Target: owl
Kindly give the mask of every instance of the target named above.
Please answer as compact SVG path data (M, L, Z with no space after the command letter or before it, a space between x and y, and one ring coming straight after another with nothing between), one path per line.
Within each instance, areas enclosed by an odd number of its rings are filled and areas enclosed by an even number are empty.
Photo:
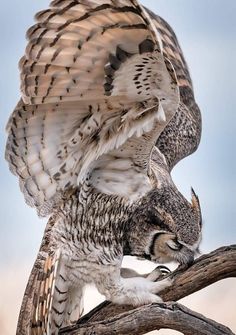
M81 0L53 0L48 9L36 14L36 23L27 33L28 43L24 57L20 61L22 97L11 116L7 126L8 134L6 156L10 169L19 179L19 183L27 204L35 208L40 216L49 216L41 246L27 285L18 322L17 334L57 335L60 329L75 322L82 313L83 290L86 284L94 283L101 294L109 300L119 304L139 305L161 301L157 293L171 284L167 278L154 282L159 273L155 272L145 278L134 275L129 278L122 276L121 264L124 255L130 255L160 263L174 261L183 265L191 264L201 239L201 212L198 198L192 189L192 202L187 201L175 186L171 178L171 171L177 162L197 149L201 133L201 114L195 101L189 72L174 32L164 20L143 7L137 0Z

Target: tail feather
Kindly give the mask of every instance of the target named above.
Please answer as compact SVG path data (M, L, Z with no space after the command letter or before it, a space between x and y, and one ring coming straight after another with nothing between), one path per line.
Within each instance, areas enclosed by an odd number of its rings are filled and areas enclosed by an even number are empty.
M30 275L23 299L19 316L16 335L40 335L57 334L62 327L73 324L81 316L83 308L83 290L79 282L76 286L69 281L67 272L71 270L67 268L68 259L66 262L62 253L62 248L52 249L50 245L56 219L52 216L47 225L40 249Z
M32 327L31 326L32 314L32 310L34 303L35 296L35 292L37 292L39 288L38 276L38 272L41 268L44 261L44 256L40 253L39 253L36 261L35 262L28 281L26 289L24 295L21 307L17 325L16 335L26 335L33 334L31 335L37 334L32 332L31 331Z
M58 267L61 253L59 249L58 249L53 256L47 256L44 262L44 266L43 271L38 273L37 279L38 283L37 284L38 290L34 294L32 313L32 323L31 325L32 335L36 334L40 335L49 334L50 329L50 325L52 310L52 306L53 298L55 290L55 284L58 274Z

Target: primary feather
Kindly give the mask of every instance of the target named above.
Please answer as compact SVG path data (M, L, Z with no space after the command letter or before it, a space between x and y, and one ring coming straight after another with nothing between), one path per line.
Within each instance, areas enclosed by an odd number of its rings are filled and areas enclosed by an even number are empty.
M8 123L8 138L6 156L12 172L19 176L21 189L28 204L36 207L41 216L48 215L58 204L64 191L72 187L77 187L96 166L95 161L99 159L98 165L101 171L101 156L113 150L113 157L117 155L115 150L122 147L129 138L133 139L132 150L123 148L122 160L132 158L135 154L138 161L137 149L144 140L143 134L152 132L152 146L143 160L146 165L155 141L176 112L179 102L179 92L174 68L163 51L161 38L147 11L136 1L74 1L52 1L50 9L41 12L36 15L37 22L27 33L29 41L25 55L20 62L22 99L17 106ZM144 170L145 181L136 192L136 197L148 191L147 170ZM108 193L119 193L119 185L115 188L111 177L112 190L106 185ZM134 198L135 192L127 192L127 197ZM118 175L122 172L118 169L112 173ZM128 175L123 174L124 181ZM134 159L131 164L137 165ZM132 173L136 174L134 167Z

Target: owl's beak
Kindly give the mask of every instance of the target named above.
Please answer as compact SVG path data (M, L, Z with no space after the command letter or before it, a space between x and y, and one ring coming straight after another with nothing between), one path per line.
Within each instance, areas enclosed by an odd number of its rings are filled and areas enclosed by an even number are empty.
M191 267L189 266L193 265L194 261L194 254L192 251L188 258L186 263L187 267Z
M188 250L189 251L185 252L184 257L182 257L179 263L178 270L185 270L189 268L189 267L193 265L194 261L194 252L188 249Z

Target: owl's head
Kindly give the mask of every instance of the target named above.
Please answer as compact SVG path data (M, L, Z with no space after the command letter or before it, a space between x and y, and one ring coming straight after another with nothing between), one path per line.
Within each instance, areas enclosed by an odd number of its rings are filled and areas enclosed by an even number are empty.
M132 219L132 227L129 234L130 238L129 244L130 248L130 254L160 263L165 263L174 261L182 265L190 265L193 261L195 256L198 252L199 244L201 240L202 220L199 200L192 188L192 195L191 202L187 201L175 186L171 185L161 191L157 190L150 192L145 198L135 212Z

